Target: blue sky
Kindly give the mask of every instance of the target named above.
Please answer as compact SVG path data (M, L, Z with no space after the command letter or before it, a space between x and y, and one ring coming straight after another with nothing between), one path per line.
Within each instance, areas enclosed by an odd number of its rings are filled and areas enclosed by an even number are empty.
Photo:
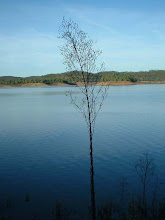
M104 61L106 65L106 70L127 71L135 71L155 69L165 69L165 0L84 0L30 0L26 1L20 0L0 0L0 76L5 75L25 76L36 75L40 75L52 73L58 73L66 71L65 67L62 62L62 58L58 46L62 43L58 37L58 30L64 15L66 19L70 18L78 23L81 29L88 33L90 37L97 41L97 47L103 51L100 60Z

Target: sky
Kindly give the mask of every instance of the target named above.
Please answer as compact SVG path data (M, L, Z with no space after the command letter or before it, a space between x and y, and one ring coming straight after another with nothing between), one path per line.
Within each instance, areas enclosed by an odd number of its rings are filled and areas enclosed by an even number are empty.
M43 75L51 73L59 73L67 71L63 63L63 58L60 52L59 47L62 43L58 36L59 27L62 21L64 15L66 19L71 19L78 23L80 28L86 32L93 39L97 41L97 46L102 52L100 60L104 62L106 70L121 71L136 71L156 69L165 69L165 0L25 0L0 0L0 76L8 75L20 76Z

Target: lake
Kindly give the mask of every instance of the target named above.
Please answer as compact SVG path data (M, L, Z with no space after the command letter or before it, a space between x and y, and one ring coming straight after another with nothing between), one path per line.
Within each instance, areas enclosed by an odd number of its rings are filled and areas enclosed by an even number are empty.
M88 205L90 205L90 168L88 135L86 125L82 116L70 103L69 97L65 95L66 91L72 89L77 96L82 97L76 88L66 87L39 87L23 88L0 88L0 117L1 121L0 130L0 202L4 212L17 217L17 219L32 219L32 216L37 215L42 216L40 219L51 216L51 208L55 207L56 201L63 200L66 207L82 213L88 210ZM151 155L154 160L159 178L161 183L165 182L165 174L164 176L165 165L165 84L160 85L143 85L110 87L108 91L108 96L97 119L94 137L94 157L95 179L96 200L102 202L112 198L117 198L120 191L120 181L123 176L127 177L128 189L127 194L131 196L136 192L140 192L140 183L136 184L139 180L134 168L134 164L138 157L147 152ZM163 184L160 184L160 195L165 195L165 188ZM4 204L9 198L11 201L11 208L7 209ZM30 203L25 202L25 197L28 194L30 198Z

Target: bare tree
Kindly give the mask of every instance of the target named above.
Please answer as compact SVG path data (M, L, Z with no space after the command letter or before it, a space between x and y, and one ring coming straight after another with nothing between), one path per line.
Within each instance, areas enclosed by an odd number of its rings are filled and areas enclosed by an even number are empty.
M142 185L142 210L144 215L146 216L147 205L146 202L146 194L147 186L150 181L154 175L155 173L155 167L153 159L152 159L148 153L144 153L143 156L139 157L139 158L135 164L135 168L138 175L141 181Z
M90 167L91 189L91 196L92 218L96 220L95 192L94 187L94 178L93 155L93 137L96 119L97 116L103 104L103 102L107 94L108 87L101 84L98 87L97 85L99 78L99 74L94 74L102 69L103 65L102 64L98 70L97 65L97 59L102 51L95 49L93 40L89 38L89 37L84 31L80 30L78 24L71 20L67 20L63 19L62 24L59 31L60 36L58 36L64 40L64 45L60 47L62 56L64 57L64 63L69 71L71 75L72 81L78 87L82 94L82 98L77 97L71 92L68 93L71 99L71 103L77 108L79 112L81 112L86 122L89 134L90 148L90 161L91 169Z

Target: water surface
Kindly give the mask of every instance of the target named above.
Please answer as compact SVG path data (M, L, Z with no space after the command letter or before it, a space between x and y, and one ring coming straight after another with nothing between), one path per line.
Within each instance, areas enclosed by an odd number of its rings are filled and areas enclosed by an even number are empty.
M69 97L66 97L65 93L70 87L33 87L29 88L0 88L0 114L1 118L0 135L0 198L2 205L7 199L11 199L13 207L10 211L12 214L24 219L40 213L41 219L46 216L50 216L50 210L59 199L64 201L66 206L68 206L75 210L87 210L87 206L90 204L89 159L89 149L87 127L80 113L78 113L70 103ZM128 194L132 194L141 188L136 185L138 178L135 172L134 163L141 154L147 152L151 154L154 159L161 183L165 181L165 164L164 160L165 156L165 85L137 85L133 86L124 86L110 87L108 92L109 94L97 119L94 140L94 155L96 199L100 201L116 197L120 190L119 186L122 176L128 177L129 190ZM27 192L30 196L31 200L28 204L24 202ZM73 87L76 96L81 97L81 94ZM165 193L163 184L161 186L161 194Z

